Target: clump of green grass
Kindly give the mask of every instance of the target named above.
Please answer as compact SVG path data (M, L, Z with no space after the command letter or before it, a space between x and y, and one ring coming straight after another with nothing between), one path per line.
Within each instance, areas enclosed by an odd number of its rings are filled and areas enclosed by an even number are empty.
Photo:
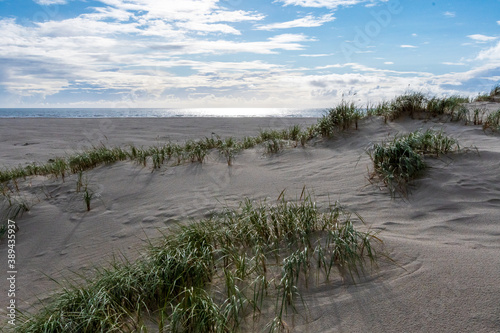
M249 136L242 138L241 145L242 149L249 149L254 147L258 144L258 140L257 139L253 137L247 137Z
M410 92L403 95L398 96L391 102L391 106L392 118L395 119L399 117L404 114L408 114L412 119L415 114L425 111L426 103L426 98L424 94L420 92Z
M26 212L30 210L32 205L30 203L25 197L19 196L9 198L8 204L2 202L2 205L7 206L3 208L3 213L2 220L8 219L15 220L20 218Z
M214 149L219 147L223 144L223 140L219 136L214 133L212 133L212 135L209 139L207 136L204 140L205 145L207 148L208 149Z
M431 116L434 117L442 115L449 115L454 118L455 113L459 111L463 106L464 103L469 103L469 98L455 95L454 96L444 97L440 98L436 97L427 98L427 103L426 107L425 112Z
M10 207L12 204L12 195L14 192L9 186L7 183L7 182L3 183L0 183L0 192L4 199L8 204Z
M76 187L76 193L80 193L82 188L84 187L83 171L79 171L77 176Z
M257 138L257 142L260 143L275 139L280 139L284 140L287 133L286 129L282 131L276 130L275 129L269 130L261 129Z
M474 98L475 103L476 102L489 102L491 99L489 94L477 94L479 95Z
M394 121L392 111L390 107L390 103L386 101L384 101L375 105L373 104L368 104L366 110L367 116L383 116L384 118L384 123L387 123L388 120L392 121L393 119Z
M32 205L25 196L21 195L17 183L12 182L10 186L7 182L5 183L0 183L0 194L2 197L2 201L0 201L0 208L2 213L0 217L3 220L11 219L14 220L19 218L26 212L30 210Z
M13 168L9 169L5 168L5 169L0 171L0 183L5 183L15 179L28 177L27 176L29 175L28 171L20 166Z
M128 155L126 151L119 147L109 148L103 145L99 146L90 148L92 149L87 149L79 153L72 155L68 158L68 165L72 173L76 173L80 171L85 171L96 167L102 164L108 164L127 159Z
M85 204L86 210L89 211L91 210L91 204L94 199L100 197L99 193L96 193L96 191L90 187L90 182L88 178L84 176L82 171L78 172L78 176L76 184L76 193L79 193Z
M320 135L324 137L329 137L333 136L337 132L344 131L350 128L354 125L356 130L358 127L358 122L363 116L362 112L353 102L349 103L343 100L341 103L334 108L328 110L326 115L319 119L317 125L317 129Z
M384 122L393 121L404 115L407 115L412 118L418 115L428 116L426 117L449 116L452 120L463 120L463 114L469 111L462 105L471 101L466 97L456 95L445 97L429 97L420 92L408 92L399 96L389 102L385 101L374 105L367 105L367 116L384 116Z
M55 159L51 159L48 163L40 165L33 163L31 165L27 165L24 169L26 176L42 175L46 176L47 175L52 175L57 178L61 177L62 181L64 182L66 176L69 172L69 166L66 160L57 156Z
M277 138L273 138L264 142L264 146L267 154L276 154L282 151L286 145L287 141Z
M318 128L319 120L318 124L312 125L302 131L301 125L295 125L283 130L260 130L259 135L253 139L246 137L243 141L241 145L243 149L251 148L257 144L263 144L267 154L271 154L279 152L285 148L283 147L290 146L296 147L299 145L304 146L310 140L317 136L319 132Z
M282 192L276 204L255 203L247 199L236 209L227 208L221 213L194 224L180 227L156 245L152 245L146 255L136 262L114 262L110 268L98 269L94 277L86 279L85 283L66 287L36 314L19 316L20 323L15 330L19 332L122 332L141 331L145 319L157 321L159 331L184 332L234 332L240 330L246 316L257 317L261 312L272 313L274 318L267 326L273 331L287 326L287 313L294 310L302 289L309 283L313 275L329 278L334 271L354 277L362 273L367 262L375 263L377 256L374 245L382 242L374 233L359 231L355 225L363 221L336 203L322 211L304 190L298 201L286 201Z
M165 161L166 156L165 151L162 147L150 147L149 151L149 155L150 153L153 164L153 169L157 169L161 168L161 166Z
M375 144L367 151L374 165L374 172L370 178L371 180L376 176L387 186L392 196L398 192L405 196L407 195L407 184L418 176L426 167L423 157L426 155L440 155L459 150L460 148L458 141L446 135L441 131L436 131L429 129L423 132L419 130L402 136L397 135L390 141Z
M472 121L474 125L482 125L483 123L484 115L486 114L487 110L485 109L475 108L473 111L473 119Z
M145 167L147 166L147 162L150 155L150 149L138 148L132 145L131 147L130 145L130 150L128 153L128 158Z
M496 84L496 85L492 87L489 94L479 94L474 100L474 101L479 102L486 102L495 101L496 98L500 97L500 84Z
M195 140L188 140L182 148L185 159L193 162L197 162L202 163L207 155L209 149L206 144L203 140L193 141Z
M483 130L489 129L493 131L500 131L500 109L495 112L490 113L487 117L483 125Z
M406 184L418 175L425 167L423 160L421 155L414 151L406 141L395 138L392 142L388 143L374 144L369 153L374 165L375 173L380 177L382 181L389 189L393 196L397 190L406 195Z
M90 189L86 186L85 186L82 193L82 197L85 203L87 211L90 211L91 209L91 205L90 205L95 193Z
M468 125L471 120L471 114L468 108L464 106L463 106L459 108L455 112L451 114L451 121L460 121L464 123L466 125Z
M288 140L299 141L299 138L302 131L300 125L295 125L291 127L290 127L287 132L287 138Z
M435 155L437 156L460 150L460 146L457 140L453 138L448 136L442 131L437 131L430 129L428 129L425 131L418 130L407 135L402 137L402 140L407 142L413 150L417 152L422 155Z
M477 125L482 125L484 121L484 117L487 111L486 109L476 108L473 110L469 110L466 106L461 105L453 111L455 112L450 113L451 121L462 121L466 125L472 124Z
M268 141L282 145L287 141L294 140L297 146L299 141L303 144L314 136L309 128L306 132L302 132L300 126L296 125L287 129L281 130L262 130L257 137L245 137L240 141L230 138L223 140L217 136L200 140L189 140L182 144L169 143L164 145L152 146L147 148L130 145L127 150L119 147L107 147L103 145L95 146L70 155L66 158L57 157L44 164L34 163L24 166L0 170L0 184L12 181L17 185L17 179L40 175L45 176L52 175L64 181L66 176L71 173L78 173L89 170L103 164L109 164L125 160L133 160L145 167L152 162L152 170L158 169L173 158L180 164L184 162L196 162L203 163L212 149L216 149L228 159L228 164L231 164L236 154L242 149L249 149L263 143L269 146Z
M490 91L490 96L491 100L494 100L495 97L500 97L500 84L496 84L495 87L494 85Z
M220 154L226 158L228 166L231 166L236 155L242 148L242 144L238 142L232 138L226 138L225 140L221 141L218 145L218 149Z
M309 127L302 131L298 134L298 139L302 147L304 147L308 141L309 141L315 137L316 137L317 133L317 129L316 125L310 125Z

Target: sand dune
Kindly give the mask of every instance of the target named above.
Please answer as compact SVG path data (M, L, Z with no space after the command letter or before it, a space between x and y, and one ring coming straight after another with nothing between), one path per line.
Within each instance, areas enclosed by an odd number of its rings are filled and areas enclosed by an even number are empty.
M386 124L379 117L362 120L359 131L349 130L329 140L315 139L304 147L290 148L274 156L265 155L262 148L255 148L239 153L231 167L214 152L208 156L206 162L164 167L155 171L131 162L121 162L88 171L89 184L101 196L92 202L92 210L88 213L81 198L75 194L76 174L64 181L39 177L31 179L26 190L34 206L17 221L20 229L16 235L18 274L16 299L21 310L30 309L40 300L46 299L58 287L49 277L59 280L75 277L71 272L87 274L94 265L105 264L114 255L122 255L134 260L148 239L153 239L174 223L200 218L226 205L233 206L246 197L257 200L275 199L284 188L291 199L299 195L304 185L312 192L319 204L339 200L351 210L359 213L374 230L379 230L388 254L397 264L382 261L379 267L355 284L330 283L312 287L304 294L307 306L295 320L294 332L500 332L500 136L484 133L480 126L466 126L456 123L404 119ZM257 135L259 128L284 128L296 124L314 124L316 119L230 118L171 119L1 119L0 124L0 153L2 165L11 166L65 155L92 144L149 146L159 142L209 137L213 132L223 137ZM420 128L443 129L447 134L459 139L462 147L476 146L477 150L426 160L431 167L410 186L411 192L407 199L392 199L387 190L367 181L370 159L364 150L372 143ZM0 305L7 302L6 284L3 278ZM0 242L1 257L6 261L6 245L4 241Z

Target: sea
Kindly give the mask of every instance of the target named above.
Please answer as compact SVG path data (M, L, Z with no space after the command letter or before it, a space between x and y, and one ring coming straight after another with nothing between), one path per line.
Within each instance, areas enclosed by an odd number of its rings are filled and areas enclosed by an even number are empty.
M0 118L132 118L136 117L145 118L161 118L184 117L275 117L279 118L290 117L311 117L315 118L320 117L326 114L327 109L323 108L0 108Z

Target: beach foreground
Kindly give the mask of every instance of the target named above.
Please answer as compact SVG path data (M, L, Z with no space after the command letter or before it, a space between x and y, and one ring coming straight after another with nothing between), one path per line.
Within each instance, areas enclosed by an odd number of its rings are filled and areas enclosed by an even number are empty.
M15 299L19 310L31 310L60 287L53 280L77 279L74 274L90 274L95 265L105 265L115 256L123 256L133 261L149 240L159 237L169 226L200 219L226 206L234 207L243 199L275 201L284 189L290 199L298 198L305 185L319 204L325 205L338 200L350 210L359 214L384 242L384 251L394 261L380 260L378 268L371 270L355 284L338 281L312 286L302 294L306 307L299 305L299 314L289 322L293 332L500 332L500 326L500 161L500 137L477 126L432 120L414 120L406 118L387 123L379 116L360 121L358 130L351 129L328 139L319 139L269 155L260 147L245 150L236 155L231 166L216 153L209 154L203 163L186 163L175 166L163 166L158 170L129 161L100 166L85 173L89 185L97 195L89 212L80 196L75 194L76 175L67 175L64 182L39 176L29 180L31 209L16 221L20 230L16 233L17 290ZM1 119L0 124L0 154L3 167L12 167L34 161L45 162L58 156L63 157L91 145L122 146L133 144L138 147L214 136L241 138L258 134L259 129L284 128L299 124L303 127L316 123L316 119L234 118L170 118L162 119ZM370 183L368 177L374 166L365 150L371 145L399 134L426 128L441 130L459 140L461 147L475 147L468 151L426 160L430 166L410 186L408 198L392 198L386 188ZM4 277L0 299L2 317L6 319L8 285ZM0 243L1 259L7 261L7 246L4 238Z

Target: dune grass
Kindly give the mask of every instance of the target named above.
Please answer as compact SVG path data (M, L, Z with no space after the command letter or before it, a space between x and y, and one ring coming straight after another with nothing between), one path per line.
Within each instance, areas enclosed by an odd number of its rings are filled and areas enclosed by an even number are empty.
M72 173L76 173L80 171L85 171L96 167L102 164L110 164L119 161L126 160L128 156L128 152L123 149L118 147L109 148L103 145L95 146L91 148L75 154L68 157L67 164Z
M448 136L441 131L436 131L429 129L425 131L420 130L404 135L397 135L389 142L376 143L367 151L374 165L374 171L369 179L377 177L387 186L392 196L395 196L397 192L407 197L407 186L409 182L417 177L426 167L424 160L424 156L429 155L434 155L437 157L441 155L460 150L459 144L457 140Z
M358 122L363 116L363 112L352 102L350 103L343 100L340 104L333 108L328 110L326 115L319 119L316 127L319 134L324 137L332 137L335 133L346 130L350 128L354 125L355 129L358 129Z
M0 183L5 184L12 181L17 185L17 179L25 179L32 176L53 176L64 181L67 174L77 174L97 167L104 164L109 164L126 160L134 161L143 166L151 165L153 170L158 169L163 165L173 160L175 164L190 163L204 163L211 150L216 150L227 159L228 165L232 165L235 157L240 150L253 148L258 145L262 145L266 153L276 153L280 151L286 146L297 146L299 141L303 147L306 142L316 136L316 128L312 126L303 131L298 124L282 130L262 130L256 137L245 137L239 141L231 137L223 139L217 136L198 140L189 140L182 144L173 143L169 142L163 145L152 146L144 148L130 145L126 148L116 147L108 147L102 144L88 148L70 155L65 158L57 157L44 164L34 162L25 166L21 166L0 170Z
M391 110L393 114L394 119L404 114L408 114L412 119L416 113L422 112L426 110L426 98L424 94L419 92L412 92L396 97L391 103Z
M500 109L495 112L490 113L487 117L483 124L483 128L484 130L489 129L493 131L500 131Z
M224 156L227 162L228 166L231 166L236 155L239 151L243 149L243 145L241 142L237 142L237 141L230 137L222 141L220 145L219 144L217 148L218 150L220 155Z
M16 220L21 217L26 212L30 211L32 204L25 198L21 196L9 196L8 199L0 203L2 213L0 217L1 217L2 221L5 221L9 219Z
M368 117L377 116L383 116L384 118L384 123L387 123L388 120L395 120L393 119L392 118L392 114L390 106L390 102L386 101L382 101L382 102L375 104L368 103L368 104L366 108L366 114Z
M497 85L493 86L490 92L490 95L491 97L500 96L500 84L495 84Z
M303 289L320 278L328 281L334 273L354 278L363 273L367 263L375 263L377 259L376 245L382 241L372 232L357 230L363 221L336 203L322 211L311 198L303 192L301 198L295 201L285 200L283 192L276 204L256 203L246 199L235 209L228 208L210 218L187 226L181 226L167 235L157 244L150 246L146 255L136 262L116 261L108 268L99 268L93 278L85 278L85 283L68 285L36 314L22 314L16 332L121 332L144 330L146 320L155 322L160 332L232 332L241 330L247 318L258 320L260 313L267 314L262 318L272 318L266 327L270 331L279 331L286 326L287 315L292 313Z
M281 139L277 138L273 138L264 142L264 146L267 154L276 154L283 150L288 143L288 141Z
M408 92L397 97L391 101L386 101L373 105L368 105L367 110L367 115L372 116L383 116L385 121L393 121L405 115L414 118L418 116L431 117L443 116L444 115L449 116L451 121L469 119L468 111L462 104L470 102L469 98L456 95L445 97L438 97L434 96L430 97L420 92Z
M495 101L495 98L499 98L500 96L500 84L496 84L496 85L492 87L489 94L479 94L474 100L474 101L479 102L486 102Z
M56 157L43 164L34 162L25 166L21 166L0 170L0 181L1 189L0 193L4 200L1 204L0 209L7 217L14 218L20 217L30 207L25 200L19 199L19 180L34 176L40 176L60 178L64 182L66 177L71 174L77 174L76 191L82 195L87 211L91 209L90 204L96 195L82 182L83 173L99 166L126 160L134 161L145 167L151 165L153 171L168 163L172 165L178 165L184 163L204 163L208 155L212 150L216 150L226 159L228 166L232 165L236 156L241 150L253 148L258 145L262 145L265 154L275 154L290 146L297 146L299 142L304 146L306 142L316 135L314 125L303 131L298 124L287 129L279 130L262 130L257 137L245 137L239 141L231 137L223 139L217 136L198 140L189 140L182 144L172 143L147 147L137 147L131 144L127 148L115 147L108 147L102 144L98 146L94 146L64 157Z
M94 199L95 194L92 189L91 189L86 186L84 186L82 194L82 197L85 203L86 210L89 211L91 210L91 204L93 197Z
M19 218L26 212L30 210L32 205L27 198L22 195L16 183L14 185L10 185L6 183L0 183L0 196L3 198L0 202L0 210L2 213L0 216L1 220L4 221L10 219L14 220Z
M450 115L452 122L457 113L467 108L462 105L469 102L469 98L456 95L452 96L439 98L435 97L427 98L427 103L425 112L431 115L430 116L434 117L442 115Z
M165 165L178 165L184 163L205 163L211 151L217 151L227 162L228 166L232 166L237 155L243 150L260 146L267 155L279 153L288 147L304 146L314 138L330 138L336 134L353 128L358 129L358 121L368 116L383 116L385 121L393 121L405 114L414 117L422 115L426 117L447 116L452 121L461 121L467 124L483 125L483 129L499 131L500 111L489 115L485 118L485 110L479 109L470 111L462 105L470 100L460 96L441 97L428 97L418 92L408 92L389 102L382 102L375 105L368 105L365 111L357 107L354 103L343 101L335 107L328 110L326 114L313 125L303 129L298 125L279 130L275 129L260 130L259 135L235 139L230 137L223 139L216 135L201 140L189 140L183 143L169 143L147 147L138 147L131 145L125 148L119 147L108 147L102 144L71 154L66 157L56 157L45 163L36 163L0 170L0 183L8 187L14 187L19 193L18 180L34 176L45 176L59 178L64 182L66 177L71 174L79 174L104 164L109 164L125 160L133 161L145 167L150 165L153 172ZM491 94L496 96L500 90L498 86L493 88ZM20 205L18 216L25 212ZM77 185L77 192L82 187Z
M429 98L419 92L409 92L390 101L368 106L365 112L353 103L344 101L332 108L314 124L303 130L298 124L282 130L273 129L261 130L257 136L251 137L245 137L239 140L232 138L223 139L217 136L198 140L189 140L182 144L172 143L144 148L131 145L127 148L115 147L107 147L101 144L70 155L65 158L57 157L44 164L37 163L0 170L0 183L5 183L16 179L34 176L53 176L64 180L67 175L89 170L100 165L113 163L125 160L130 160L144 166L151 164L153 170L158 169L166 163L174 160L176 165L188 162L204 163L211 150L218 150L220 154L226 158L229 166L233 163L235 157L241 150L253 148L258 145L262 145L266 154L271 154L279 152L286 146L290 147L305 146L307 142L316 137L330 138L336 133L353 128L358 129L359 120L367 116L383 116L386 122L394 120L404 114L412 116L421 113L434 116L439 115L449 115L452 120L459 120L469 123L482 124L484 112L478 110L471 113L461 105L469 99L458 96L439 98L435 97ZM495 121L492 117L486 126L490 128L494 128Z

